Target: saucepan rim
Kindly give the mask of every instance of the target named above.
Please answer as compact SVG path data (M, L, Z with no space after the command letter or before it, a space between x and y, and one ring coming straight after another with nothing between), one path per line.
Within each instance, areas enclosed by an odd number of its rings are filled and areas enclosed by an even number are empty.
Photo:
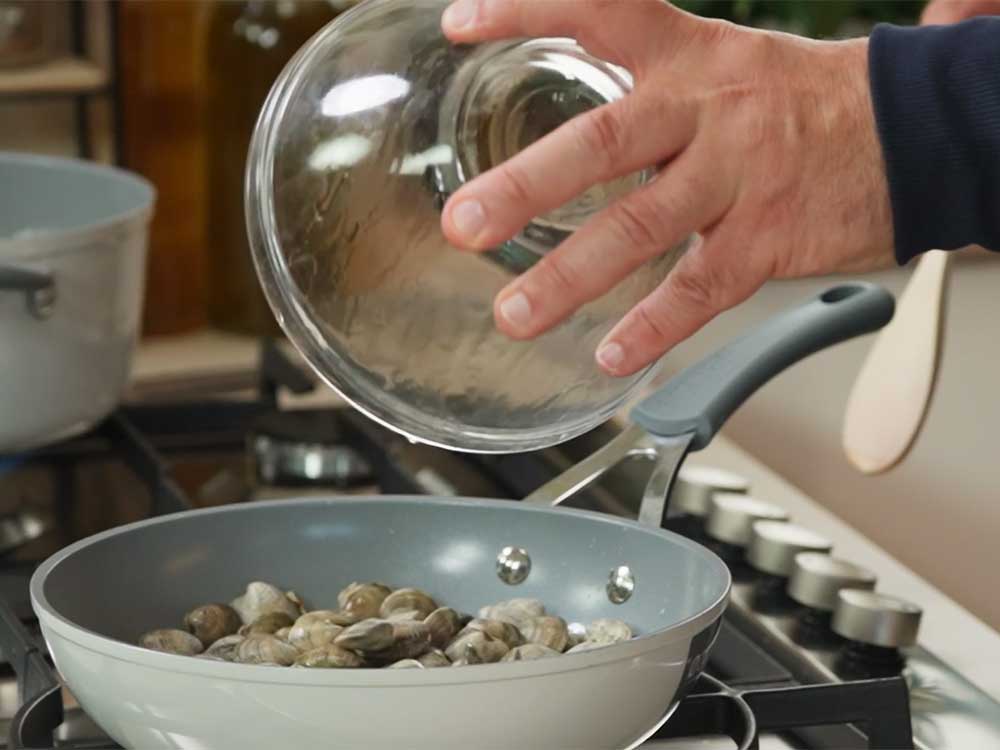
M493 682L575 671L609 663L630 660L674 642L689 640L718 621L727 606L732 582L728 567L708 549L671 531L646 527L634 521L587 510L524 505L516 506L515 501L474 498L429 498L425 496L390 495L355 498L315 498L285 499L199 509L139 521L92 535L55 553L36 570L30 582L30 599L43 628L80 647L125 662L165 671L243 682L338 687L405 687ZM76 624L59 612L45 594L46 579L61 565L71 563L76 552L114 537L188 517L232 513L251 508L279 507L290 510L298 506L398 504L402 501L457 508L476 507L514 509L518 512L569 515L607 524L624 525L637 532L656 536L688 550L719 570L720 594L706 607L684 619L615 645L548 659L497 664L470 665L457 670L293 669L222 662L158 652L106 636ZM685 652L679 663L689 658Z

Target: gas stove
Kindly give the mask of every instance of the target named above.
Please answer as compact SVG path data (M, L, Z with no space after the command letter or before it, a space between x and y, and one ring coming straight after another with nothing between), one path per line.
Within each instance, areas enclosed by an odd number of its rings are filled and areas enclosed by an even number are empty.
M315 384L275 347L263 346L256 389L246 392L128 405L89 434L22 456L0 459L0 646L6 664L0 671L0 712L10 748L115 748L79 707L52 670L28 602L27 582L38 561L78 538L138 518L196 507L287 497L348 494L435 494L520 499L612 437L616 428L611 424L553 450L506 456L480 456L451 453L410 443L340 406L292 409L281 406L281 392L307 393ZM664 727L643 747L664 748L919 748L927 749L1000 747L1000 704L920 644L921 607L880 586L878 572L830 554L832 544L814 529L800 526L786 507L763 500L747 477L689 459L670 499L669 527L712 548L730 566L734 580L732 600L700 681ZM634 517L650 466L638 459L620 466L565 505Z

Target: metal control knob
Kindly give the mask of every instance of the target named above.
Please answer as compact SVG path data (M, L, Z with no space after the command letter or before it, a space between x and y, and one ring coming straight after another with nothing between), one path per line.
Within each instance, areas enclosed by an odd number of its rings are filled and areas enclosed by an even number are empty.
M753 524L759 520L788 521L788 514L780 507L744 494L725 492L717 492L711 497L710 510L705 528L708 536L718 541L739 547L746 547L750 540Z
M836 609L838 592L843 589L872 590L876 582L876 575L867 569L849 562L837 559L825 554L811 552L798 554L795 559L793 571L789 581L787 592L790 598L803 605L820 611L831 612Z
M923 610L918 606L898 598L870 591L844 589L838 592L838 599L832 621L832 631L850 640L885 648L897 648L909 646L915 643Z
M692 465L683 465L678 473L671 498L671 508L694 516L705 517L709 514L711 498L715 492L746 493L750 486L748 480L740 476L724 470L706 466Z
M795 557L802 552L815 552L828 553L832 548L832 543L823 537L807 529L790 523L775 521L755 521L752 526L751 537L747 550L747 560L751 566L759 571L783 578L789 577L793 573Z

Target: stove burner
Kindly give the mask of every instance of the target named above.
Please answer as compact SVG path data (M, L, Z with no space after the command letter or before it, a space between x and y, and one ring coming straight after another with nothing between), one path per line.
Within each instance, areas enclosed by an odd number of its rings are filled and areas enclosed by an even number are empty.
M274 487L330 486L343 489L370 484L374 481L375 473L372 467L357 450L348 445L340 425L329 414L285 412L268 415L257 421L250 438L250 446L256 481L264 485Z

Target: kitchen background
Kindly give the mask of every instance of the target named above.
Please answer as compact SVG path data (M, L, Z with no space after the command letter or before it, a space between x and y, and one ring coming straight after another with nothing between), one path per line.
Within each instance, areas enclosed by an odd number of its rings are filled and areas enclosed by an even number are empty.
M0 148L83 156L122 164L149 177L160 191L152 231L144 319L144 346L137 365L139 377L158 367L184 373L188 352L206 353L219 368L230 354L238 360L253 336L274 331L274 322L261 301L245 243L242 212L243 160L253 121L269 85L296 47L343 8L343 2L209 2L165 0L71 0L63 2L0 2ZM766 387L730 421L726 433L732 440L840 516L994 627L1000 629L1000 605L991 576L1000 560L994 541L1000 530L1000 444L992 427L1000 422L1000 401L996 373L1000 368L1000 341L995 322L1000 312L1000 264L981 252L967 251L954 264L943 358L936 395L920 440L902 466L879 478L862 477L848 465L839 444L846 397L871 340L854 341L791 370ZM859 2L691 0L681 4L695 12L816 36L862 35L875 21L913 22L923 3L864 0ZM680 368L750 324L829 282L776 282L669 355L668 369ZM876 280L898 293L911 269L899 269L876 275Z

